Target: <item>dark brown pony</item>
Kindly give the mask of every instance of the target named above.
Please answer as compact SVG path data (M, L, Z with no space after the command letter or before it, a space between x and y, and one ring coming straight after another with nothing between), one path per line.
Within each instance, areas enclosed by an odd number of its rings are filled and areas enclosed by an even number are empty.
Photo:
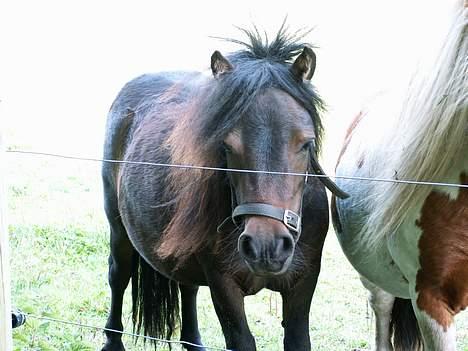
M213 302L229 349L247 351L257 349L246 320L242 298L265 288L280 292L283 299L284 350L310 350L308 327L310 305L320 269L321 252L328 226L328 205L324 186L318 179L301 176L230 172L156 167L137 164L103 164L103 176L106 214L111 227L111 253L109 259L109 281L112 291L111 308L106 327L122 331L122 301L125 289L132 277L133 318L136 329L156 337L170 338L179 321L179 290L181 305L181 341L202 344L197 324L196 298L199 285L210 286ZM309 82L315 70L315 54L282 28L272 43L266 45L258 33L245 31L249 38L246 49L224 57L217 51L211 57L211 74L179 72L144 75L128 83L118 95L109 112L104 158L112 159L283 172L321 172L315 156L320 151L322 128L319 114L322 103ZM120 334L107 332L106 351L124 350ZM186 346L190 350L202 350L204 347ZM327 185L334 186L327 178L320 178ZM235 223L224 220L232 217Z

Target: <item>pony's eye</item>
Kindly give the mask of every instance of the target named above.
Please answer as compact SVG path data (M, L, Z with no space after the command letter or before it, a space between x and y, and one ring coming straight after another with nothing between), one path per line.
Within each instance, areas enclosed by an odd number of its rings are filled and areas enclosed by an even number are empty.
M309 152L310 149L312 144L312 141L306 141L308 142L304 143L300 150L300 152Z
M232 147L226 143L224 141L222 145L222 146L226 154L231 154L232 152Z

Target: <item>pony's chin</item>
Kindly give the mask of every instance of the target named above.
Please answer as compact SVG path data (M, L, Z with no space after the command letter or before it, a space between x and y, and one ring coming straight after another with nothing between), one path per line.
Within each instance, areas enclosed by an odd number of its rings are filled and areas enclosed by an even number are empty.
M255 263L251 263L244 259L244 261L250 272L257 276L264 277L272 277L279 276L286 273L291 265L292 257L287 259L279 269L274 265L268 265Z

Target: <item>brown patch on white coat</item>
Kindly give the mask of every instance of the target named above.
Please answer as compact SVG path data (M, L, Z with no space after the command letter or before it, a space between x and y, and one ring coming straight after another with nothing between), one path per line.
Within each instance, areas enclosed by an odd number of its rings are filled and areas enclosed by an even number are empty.
M418 293L417 304L418 308L424 311L446 330L453 322L453 317L468 306L468 188L460 188L457 198L452 200L448 194L433 191L427 197L422 208L420 219L416 221L416 225L423 231L419 243L421 269L417 272L416 289ZM460 175L461 184L468 185L468 176L465 172Z
M352 121L347 130L345 135L344 142L337 160L336 167L339 165L342 157L346 151L349 144L351 140L354 129L357 127L364 116L364 114L361 110ZM361 162L364 162L363 158Z

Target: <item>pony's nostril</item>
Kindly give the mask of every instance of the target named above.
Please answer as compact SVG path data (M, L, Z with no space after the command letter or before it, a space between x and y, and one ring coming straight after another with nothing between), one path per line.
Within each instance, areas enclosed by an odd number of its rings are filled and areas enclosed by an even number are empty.
M294 243L291 237L289 236L284 236L282 237L277 239L277 244L275 252L276 256L276 257L289 256L292 252L294 248Z
M293 245L293 240L289 237L284 237L283 239L282 237L283 245L283 250L287 252L288 252L292 251L294 244Z
M255 260L257 255L257 251L255 248L252 237L244 234L239 239L239 251L247 258L253 260Z

